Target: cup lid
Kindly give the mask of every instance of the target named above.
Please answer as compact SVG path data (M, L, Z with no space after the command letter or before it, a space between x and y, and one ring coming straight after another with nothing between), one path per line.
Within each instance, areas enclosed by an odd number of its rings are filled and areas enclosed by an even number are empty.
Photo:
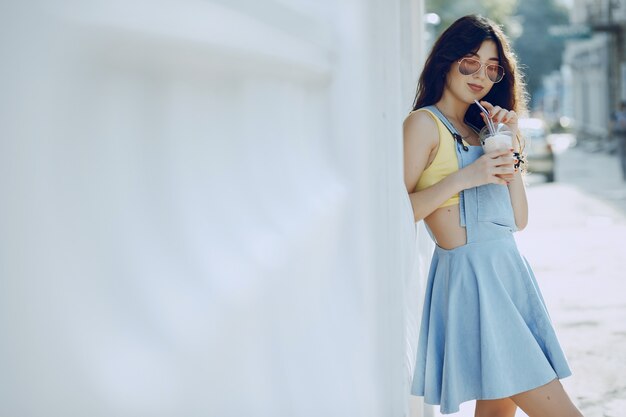
M496 130L495 133L498 134L507 134L511 136L512 136L512 132L510 128L505 124L503 123L499 123L495 126ZM486 137L492 136L487 126L485 126L480 130L479 135L479 137L482 143Z

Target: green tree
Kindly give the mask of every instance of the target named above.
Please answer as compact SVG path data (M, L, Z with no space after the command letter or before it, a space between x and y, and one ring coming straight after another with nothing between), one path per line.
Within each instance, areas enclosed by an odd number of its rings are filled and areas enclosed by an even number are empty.
M504 31L508 33L507 28L516 23L510 19L517 6L517 0L466 0L462 1L454 0L426 0L426 11L436 13L440 16L441 22L437 27L435 35L438 36L451 24L457 19L465 15L472 14L479 14L488 17L504 27Z
M523 29L521 36L514 40L514 48L524 69L527 88L531 96L540 89L542 77L560 68L565 44L565 39L550 36L548 32L550 26L561 25L567 25L569 21L569 11L563 6L558 4L553 0L525 0L520 2L516 13Z

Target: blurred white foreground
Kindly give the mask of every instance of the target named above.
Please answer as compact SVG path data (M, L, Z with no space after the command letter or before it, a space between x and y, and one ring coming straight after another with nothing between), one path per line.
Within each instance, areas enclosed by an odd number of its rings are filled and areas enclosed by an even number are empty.
M39 1L0 2L1 51L0 88L0 305L0 416L33 416L234 416L398 416L406 414L420 294L412 214L402 185L401 125L414 93L421 36L419 1L377 0L340 2L155 0L101 1Z

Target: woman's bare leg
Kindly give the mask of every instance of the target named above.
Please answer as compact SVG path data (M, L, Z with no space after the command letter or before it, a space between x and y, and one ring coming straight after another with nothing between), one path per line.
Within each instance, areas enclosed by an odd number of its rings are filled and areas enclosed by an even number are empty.
M514 417L518 406L509 398L502 398L504 399L486 400L476 400L475 417Z
M572 402L558 379L555 379L544 385L531 390L520 393L510 397L529 417L584 417Z

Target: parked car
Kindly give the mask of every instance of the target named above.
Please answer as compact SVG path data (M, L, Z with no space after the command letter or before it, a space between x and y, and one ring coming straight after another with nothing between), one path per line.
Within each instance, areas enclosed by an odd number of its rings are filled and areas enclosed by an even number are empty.
M554 172L555 168L554 154L551 145L548 140L549 133L549 128L543 120L538 118L521 118L518 125L522 136L526 138L527 168L529 172L541 174L545 176L547 182L553 182L555 178Z

